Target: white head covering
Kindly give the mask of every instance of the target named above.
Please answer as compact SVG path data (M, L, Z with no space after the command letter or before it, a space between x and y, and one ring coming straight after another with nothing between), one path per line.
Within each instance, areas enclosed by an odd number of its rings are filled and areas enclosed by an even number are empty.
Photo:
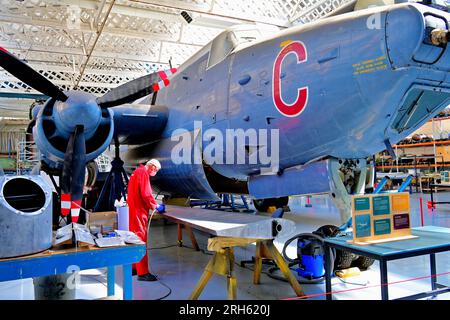
M145 164L148 165L154 165L158 170L161 169L161 165L159 161L156 159L152 159L150 160Z

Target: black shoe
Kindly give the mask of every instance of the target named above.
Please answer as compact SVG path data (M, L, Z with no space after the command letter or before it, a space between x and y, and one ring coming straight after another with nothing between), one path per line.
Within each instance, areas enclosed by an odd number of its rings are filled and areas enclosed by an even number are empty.
M141 281L158 281L157 276L154 275L150 273L146 273L148 274L138 276L138 280Z

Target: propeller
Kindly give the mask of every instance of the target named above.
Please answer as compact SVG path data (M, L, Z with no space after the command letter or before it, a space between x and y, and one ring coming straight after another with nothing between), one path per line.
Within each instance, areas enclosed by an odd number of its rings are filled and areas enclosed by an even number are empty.
M70 136L65 155L60 184L61 188L61 215L66 216L71 212L72 221L76 223L78 220L82 199L85 176L86 154L84 131L84 126L78 125Z
M33 69L3 48L0 46L0 66L2 67L11 74L31 87L40 92L48 96L56 99L61 101L65 101L69 98L57 87L42 75Z
M59 112L59 116L54 118L54 126L61 125L61 131L66 133L66 138L70 134L64 156L60 181L61 191L61 216L66 216L71 212L72 222L77 222L79 214L83 192L86 164L88 160L86 154L86 140L95 133L92 124L99 124L98 118L102 114L98 112L98 108L105 109L130 102L155 92L169 85L169 77L177 71L175 68L146 75L112 89L101 97L95 99L91 94L83 94L73 91L63 92L46 78L0 46L0 66L17 78L34 89L52 98L54 102L49 105L50 110Z
M169 85L170 82L168 78L176 72L176 68L172 68L166 71L161 71L147 75L141 77L126 83L116 88L112 89L104 95L96 100L98 104L101 108L107 108L135 101L137 99L158 91L162 88Z

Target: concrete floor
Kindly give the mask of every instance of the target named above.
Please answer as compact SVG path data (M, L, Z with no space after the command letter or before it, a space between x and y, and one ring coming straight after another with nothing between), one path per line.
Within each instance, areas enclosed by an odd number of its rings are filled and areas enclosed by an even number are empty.
M177 225L164 225L161 220L152 222L150 241L150 260L151 272L159 276L160 282L140 282L133 276L133 295L135 300L154 300L162 298L172 291L165 299L186 300L195 286L211 256L209 252L197 252L191 248L190 238L185 235L184 248L177 247ZM280 251L285 241L293 235L304 232L312 232L322 225L329 224L339 225L339 214L327 196L317 196L312 198L312 208L305 207L305 197L291 197L289 204L291 212L285 214L285 218L294 220L296 224L296 232L276 240L275 244ZM252 299L286 299L296 296L287 282L273 279L265 274L261 275L261 285L252 285L252 264L243 269L238 265L241 260L249 260L254 254L254 245L243 249L239 248L235 250L236 263L236 274L238 281L237 299L247 300ZM347 283L343 283L339 278L333 278L333 291L346 291L333 295L336 300L379 300L380 296L378 263L376 261L373 266L359 276L346 279ZM388 267L390 283L429 275L429 256L422 256L389 262ZM433 212L425 208L430 195L412 194L411 199L411 222L413 227L420 226L419 198L424 197L424 217L425 225L432 225L450 228L450 205L441 205ZM81 287L76 294L76 299L97 299L106 296L106 269L81 271ZM0 299L34 299L33 279L26 279L0 283ZM389 295L391 299L430 290L430 279L403 282L389 286ZM213 276L205 288L199 299L209 300L226 299L227 295L225 277ZM301 285L307 295L319 295L309 299L324 300L325 283ZM437 274L449 272L450 260L450 253L438 253L437 258ZM121 299L121 270L117 271L116 298ZM204 234L195 232L201 248L206 249L207 238ZM436 201L450 201L450 193L439 193ZM437 278L440 283L450 285L450 274ZM435 297L439 300L450 300L450 293ZM295 248L293 246L287 255L294 257ZM265 266L263 272L268 270Z

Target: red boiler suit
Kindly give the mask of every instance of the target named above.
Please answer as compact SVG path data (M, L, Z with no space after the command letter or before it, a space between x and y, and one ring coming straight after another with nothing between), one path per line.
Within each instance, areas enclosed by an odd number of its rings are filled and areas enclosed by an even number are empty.
M128 186L128 190L127 203L129 207L129 229L137 235L142 241L147 242L147 226L149 214L149 209L154 210L158 205L152 194L152 189L150 183L150 178L145 166L141 165L131 175ZM144 275L149 273L148 264L148 255L146 251L145 255L139 263L133 264L133 268L137 270L137 275Z

